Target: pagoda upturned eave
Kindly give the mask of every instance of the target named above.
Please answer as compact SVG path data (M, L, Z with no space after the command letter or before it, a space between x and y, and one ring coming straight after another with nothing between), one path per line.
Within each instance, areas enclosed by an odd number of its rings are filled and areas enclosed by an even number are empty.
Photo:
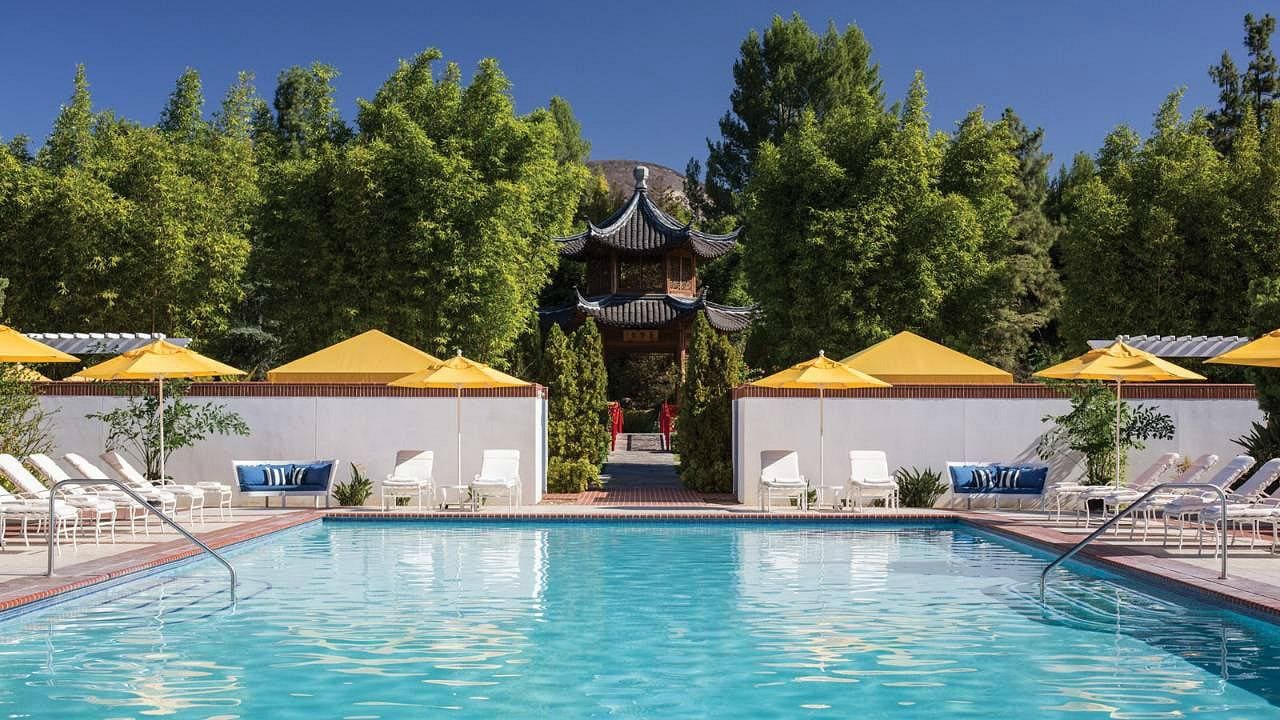
M646 168L637 168L637 185L628 202L598 225L589 221L583 231L572 236L556 238L561 256L576 259L586 256L595 247L606 253L612 251L633 255L657 255L676 250L687 249L701 259L713 259L725 255L736 247L740 229L727 234L713 234L694 229L690 223L681 223L654 204L648 194L645 178Z
M576 301L565 305L538 309L539 318L545 323L569 324L586 317L591 317L604 326L632 329L654 329L666 327L701 310L705 312L709 324L720 332L739 332L746 329L758 313L756 307L742 307L723 305L707 301L703 295L691 298L659 293L641 294L619 293L589 297L577 293Z

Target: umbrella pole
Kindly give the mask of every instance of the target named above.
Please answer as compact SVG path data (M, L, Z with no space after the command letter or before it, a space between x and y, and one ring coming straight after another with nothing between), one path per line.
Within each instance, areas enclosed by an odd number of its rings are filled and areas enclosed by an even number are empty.
M462 451L461 410L461 384L456 387L456 405L455 420L457 440L457 484L460 490L462 484L462 473L461 469L463 460Z
M164 408L163 377L157 377L159 403L157 415L159 423L159 481L163 486L165 475L165 441Z
M1121 437L1120 433L1121 415L1121 381L1117 378L1116 385L1116 412L1115 435L1115 485L1118 489L1121 485Z
M824 386L819 385L819 403L820 425L820 444L819 459L820 463L819 484L820 488L825 485L825 423L824 400ZM807 501L807 490L806 492L806 503Z

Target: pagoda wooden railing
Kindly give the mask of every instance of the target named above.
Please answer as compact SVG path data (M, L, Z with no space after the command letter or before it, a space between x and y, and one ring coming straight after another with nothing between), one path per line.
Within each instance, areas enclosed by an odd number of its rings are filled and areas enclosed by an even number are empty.
M678 405L663 402L658 418L659 430L663 437L664 449L671 450L671 434L675 431L678 412Z
M609 427L611 439L610 440L610 450L616 449L616 441L617 435L623 431L624 414L620 403L615 401L608 404Z

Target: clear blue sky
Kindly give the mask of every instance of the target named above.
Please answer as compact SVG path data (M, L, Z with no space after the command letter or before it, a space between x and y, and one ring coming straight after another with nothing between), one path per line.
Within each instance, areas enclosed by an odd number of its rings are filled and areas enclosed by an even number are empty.
M1244 12L1265 13L1267 2L1214 1L930 2L867 0L839 2L637 2L430 1L333 3L291 0L224 1L211 3L66 2L21 4L7 9L0 39L0 137L26 133L41 142L69 93L75 63L86 63L95 105L144 122L155 121L175 78L188 65L200 70L212 106L240 69L255 71L260 91L268 98L281 68L318 60L339 68L338 97L343 114L354 119L356 97L370 97L399 60L434 45L469 71L481 57L495 56L511 79L519 109L531 110L558 94L570 100L598 159L642 159L682 169L689 156L705 157L705 138L716 135L716 121L726 109L737 46L750 28L763 28L773 15L798 11L813 25L858 23L873 44L890 99L902 96L915 69L925 72L934 126L949 130L972 107L983 104L991 117L1010 105L1030 124L1046 127L1046 147L1063 162L1078 150L1095 151L1107 131L1122 122L1145 132L1159 103L1173 89L1186 85L1188 106L1214 104L1216 95L1205 71L1228 48L1239 60Z

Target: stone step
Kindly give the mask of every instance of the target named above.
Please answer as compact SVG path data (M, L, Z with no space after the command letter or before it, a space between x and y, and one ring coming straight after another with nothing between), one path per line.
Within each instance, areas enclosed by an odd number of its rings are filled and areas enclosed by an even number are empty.
M637 451L658 451L663 450L663 436L659 433L620 433L616 447L620 450Z

